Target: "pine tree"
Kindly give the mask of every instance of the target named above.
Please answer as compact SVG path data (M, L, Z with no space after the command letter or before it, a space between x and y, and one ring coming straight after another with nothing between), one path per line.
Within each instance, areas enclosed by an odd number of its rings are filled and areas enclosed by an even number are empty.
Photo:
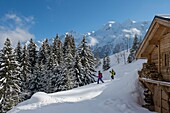
M82 65L81 60L78 54L77 56L76 54L74 67L73 70L74 68L74 73L73 73L75 77L75 84L77 84L76 87L80 86L84 86L86 84L82 81L86 81L84 80L85 76L84 74L83 74L85 70L84 69Z
M30 65L28 61L28 52L26 46L27 45L25 45L22 52L21 59L21 66L20 64L21 69L20 67L21 74L20 75L21 81L20 85L21 83L21 92L22 90L21 100L25 100L29 98L30 97L29 93L30 91L28 89L29 81L31 70L29 70Z
M63 79L64 76L62 76L63 67L60 65L58 66L53 69L53 74L51 78L50 85L50 91L48 92L52 93L55 92L60 91L63 89L61 88L62 89L57 89L64 84Z
M53 62L57 65L60 65L63 61L63 53L62 42L60 40L58 35L57 35L53 42L52 49L52 54L55 62Z
M103 70L105 71L109 69L110 67L110 59L107 53L103 59Z
M19 41L16 48L15 48L14 52L16 60L16 62L17 60L19 64L21 64L21 60L22 56L21 58L22 52L22 47L20 41Z
M70 51L70 53L72 53L71 42L71 37L67 34L65 38L65 39L63 47L63 53L64 57L68 55Z
M46 39L43 43L41 47L40 48L38 58L38 63L44 65L47 63L47 60L51 52L50 51L50 47L48 43L48 39Z
M75 37L71 36L71 53L73 57L75 57L76 49L75 40L74 42L74 38Z
M7 112L9 110L19 102L19 95L20 91L19 82L19 74L18 65L16 61L15 62L15 57L13 52L13 48L11 47L11 43L9 39L7 38L4 44L3 50L1 52L1 56L0 54L1 59L0 70L0 112L3 113Z
M107 69L106 67L107 71L110 67L110 58L107 54L106 58L106 62L108 63L106 65Z
M33 41L33 39L31 39L29 44L28 45L27 49L28 51L28 62L29 60L30 67L29 67L31 71L31 74L33 74L33 72L34 72L37 61L37 49L36 51L37 46L36 45Z
M75 87L76 87L74 83L75 81L75 77L73 75L73 70L74 58L72 54L71 39L67 34L66 37L67 38L65 38L63 50L65 51L63 51L64 53L64 61L62 65L63 70L58 81L58 87L59 85L58 90L61 91L71 89Z
M94 57L92 52L91 51L90 47L88 45L87 47L86 37L83 37L83 39L80 44L78 48L78 54L81 60L82 66L83 64L84 72L84 77L85 77L83 82L86 84L92 83L96 81L94 79L93 76L94 76L93 72L95 72L94 65Z
M31 95L39 91L44 91L43 87L46 87L41 84L43 84L42 81L42 77L44 80L44 77L42 73L42 67L41 66L43 65L39 65L38 62L35 67L34 74L32 74L30 79L29 80L29 90L31 90ZM44 85L46 85L45 83Z
M40 84L41 83L43 87L43 90L40 91L43 91L44 89L44 92L49 93L53 93L54 90L53 89L51 82L54 75L54 70L57 66L58 68L58 64L56 64L56 63L52 54L53 53L51 53L47 60L47 62L45 66L43 66L43 70L41 71L42 73Z
M130 53L128 57L128 63L131 63L134 59L135 61L135 56L137 49L138 51L139 46L139 42L136 34L134 37L133 45L131 49L130 48Z
M107 65L106 56L104 56L103 61L103 69L104 71L107 70Z
M63 59L64 61L63 54L63 46L61 45L63 45L59 38L58 37L57 44L57 57L59 66L61 63L62 65Z

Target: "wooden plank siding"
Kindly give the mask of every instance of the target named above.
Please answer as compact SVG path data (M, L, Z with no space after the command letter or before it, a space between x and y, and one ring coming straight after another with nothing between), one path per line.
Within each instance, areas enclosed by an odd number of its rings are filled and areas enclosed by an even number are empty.
M169 113L169 96L168 98L169 94L168 96L162 89L161 92L161 109L162 113Z
M168 72L170 67L170 33L167 34L163 37L161 38L160 43L161 47L160 45L161 53L161 58L162 56L161 63L162 61L161 66L161 73L163 77L164 80L166 81L170 81L170 72Z
M156 46L151 55L151 61L152 63L153 61L158 68L158 48Z

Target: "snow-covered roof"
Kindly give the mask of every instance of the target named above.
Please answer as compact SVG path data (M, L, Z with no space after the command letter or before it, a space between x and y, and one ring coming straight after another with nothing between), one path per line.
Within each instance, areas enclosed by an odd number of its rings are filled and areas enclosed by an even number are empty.
M156 33L159 31L166 32L161 29L164 28L170 28L170 13L168 16L168 14L166 15L156 15L153 20L147 32L143 41L138 50L136 54L136 58L148 58L149 54L152 52L155 47L157 41L160 40L161 36L160 37L161 33ZM151 45L150 42L152 41L154 40L154 41Z
M156 15L155 18L161 18L159 19L169 20L170 22L170 14L166 14L162 15Z

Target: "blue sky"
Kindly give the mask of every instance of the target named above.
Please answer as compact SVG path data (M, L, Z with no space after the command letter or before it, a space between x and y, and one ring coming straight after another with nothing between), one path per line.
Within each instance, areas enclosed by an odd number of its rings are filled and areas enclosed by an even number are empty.
M18 39L24 41L30 38L34 38L36 40L54 37L58 33L59 35L64 34L68 31L73 30L77 31L81 33L86 33L90 31L96 30L109 21L113 20L118 22L122 22L128 19L131 19L137 21L149 20L150 22L156 14L170 14L170 6L169 8L170 0L0 0L0 42L4 41L6 37L12 38L15 44Z

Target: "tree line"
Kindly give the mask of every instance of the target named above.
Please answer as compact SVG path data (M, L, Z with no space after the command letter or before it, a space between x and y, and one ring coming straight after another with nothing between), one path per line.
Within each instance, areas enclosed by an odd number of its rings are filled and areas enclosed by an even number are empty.
M34 39L30 39L29 44L22 47L22 45L19 41L15 49L12 47L10 39L7 38L4 44L4 46L0 52L0 112L4 113L10 110L14 106L18 103L27 99L31 97L35 93L40 91L48 93L52 93L54 92L67 90L78 87L95 82L94 75L95 70L94 68L98 61L96 61L92 52L90 46L88 46L86 41L86 37L84 37L78 47L76 47L73 35L66 35L64 43L61 42L58 34L53 40L53 41L50 45L46 38L39 49L33 40Z

